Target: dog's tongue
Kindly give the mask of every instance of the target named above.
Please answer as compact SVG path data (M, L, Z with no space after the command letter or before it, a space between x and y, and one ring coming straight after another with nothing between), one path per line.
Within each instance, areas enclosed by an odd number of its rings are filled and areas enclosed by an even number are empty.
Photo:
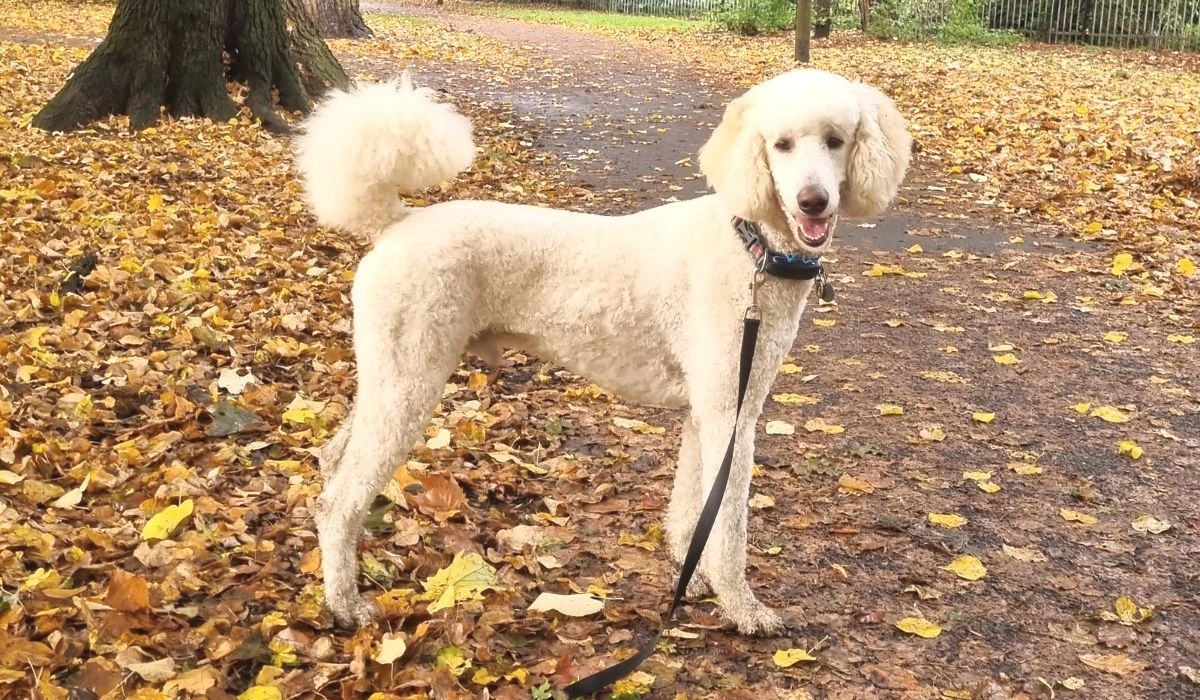
M829 221L828 217L818 218L805 217L799 220L800 232L805 241L818 243L823 242L828 234L828 229Z

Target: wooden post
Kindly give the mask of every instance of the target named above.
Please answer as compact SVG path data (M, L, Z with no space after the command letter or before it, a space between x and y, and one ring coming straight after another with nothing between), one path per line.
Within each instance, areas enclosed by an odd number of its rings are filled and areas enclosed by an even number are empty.
M812 8L812 0L796 0L795 37L795 58L798 62L806 64L810 62L810 55Z

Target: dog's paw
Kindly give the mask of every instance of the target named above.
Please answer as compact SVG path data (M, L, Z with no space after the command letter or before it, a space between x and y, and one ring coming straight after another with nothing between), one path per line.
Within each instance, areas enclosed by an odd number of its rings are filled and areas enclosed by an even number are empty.
M735 626L740 634L766 637L771 636L777 636L783 633L791 626L795 624L794 620L787 619L778 612L756 600L752 604L740 605L732 607L721 606L721 615Z
M381 612L376 604L355 595L346 600L327 600L327 604L336 621L340 626L351 629L357 629L368 625L375 621Z
M711 586L698 575L694 575L688 585L685 594L686 598L690 600L699 600L712 596L712 591Z

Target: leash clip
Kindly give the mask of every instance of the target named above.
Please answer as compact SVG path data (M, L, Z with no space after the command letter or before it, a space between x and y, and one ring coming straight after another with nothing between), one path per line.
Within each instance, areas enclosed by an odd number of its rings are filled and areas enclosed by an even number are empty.
M767 256L763 254L756 262L749 285L750 295L750 303L744 315L744 319L761 319L761 313L757 302L758 294L758 290L765 276L764 272L767 260Z

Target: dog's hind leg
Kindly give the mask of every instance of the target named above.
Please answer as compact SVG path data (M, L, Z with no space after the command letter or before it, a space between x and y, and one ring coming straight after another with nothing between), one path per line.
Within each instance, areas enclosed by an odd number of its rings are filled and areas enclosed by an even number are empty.
M351 433L350 428L354 420L354 410L352 406L339 429L319 450L320 473L325 482L330 481L337 471L345 451Z
M422 433L468 338L450 338L451 329L433 327L419 312L409 316L423 320L405 328L397 328L398 320L372 318L370 305L356 322L355 346L359 364L358 389L353 413L325 455L328 477L318 501L318 530L327 605L338 621L346 625L364 625L375 616L375 606L360 598L357 588L357 542L368 507Z

